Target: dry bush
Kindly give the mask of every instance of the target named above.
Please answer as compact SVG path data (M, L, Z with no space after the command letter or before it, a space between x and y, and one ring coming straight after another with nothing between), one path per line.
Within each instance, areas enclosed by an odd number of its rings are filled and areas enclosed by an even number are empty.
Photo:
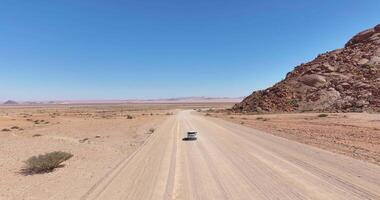
M156 131L155 130L154 128L150 128L148 132L148 134L152 134Z
M36 134L32 135L32 137L39 137L43 135L40 134Z
M319 114L318 117L327 117L329 115L327 114Z
M133 119L133 116L131 115L127 115L127 119Z
M9 130L11 129L5 128L1 130L4 132L8 132L12 130Z
M11 129L21 129L17 126L12 126Z
M22 170L23 174L28 174L45 173L53 171L56 168L60 167L62 162L63 162L71 158L73 155L70 153L59 151L54 151L56 152L47 153L43 155L33 156L28 159L28 160L24 161L25 165L25 166Z

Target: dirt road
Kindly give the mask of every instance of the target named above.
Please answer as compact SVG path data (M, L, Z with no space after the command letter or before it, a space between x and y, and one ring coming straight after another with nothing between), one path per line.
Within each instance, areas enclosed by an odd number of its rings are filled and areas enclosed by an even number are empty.
M274 136L252 129L218 119L198 115L189 111L183 111L178 114L169 118L146 142L138 151L124 160L111 170L81 198L84 199L199 199L293 199L361 199L380 199L380 167L367 163ZM195 130L199 132L197 141L182 141L187 130Z

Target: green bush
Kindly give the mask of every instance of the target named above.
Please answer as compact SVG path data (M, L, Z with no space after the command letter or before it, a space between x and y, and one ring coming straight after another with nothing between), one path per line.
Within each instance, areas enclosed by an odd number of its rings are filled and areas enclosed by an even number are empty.
M56 152L47 153L43 155L33 156L28 159L28 160L24 161L25 165L25 167L22 171L25 173L31 174L40 173L44 173L53 171L54 169L61 166L61 163L71 158L73 155L69 153L60 151L54 151Z

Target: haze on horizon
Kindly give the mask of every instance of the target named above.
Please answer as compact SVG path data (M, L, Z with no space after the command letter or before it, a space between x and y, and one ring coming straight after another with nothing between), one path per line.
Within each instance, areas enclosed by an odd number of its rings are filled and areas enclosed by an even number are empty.
M298 64L309 61L320 53L341 47L353 35L378 23L380 18L380 1L372 0L358 2L353 0L343 1L310 1L294 0L285 2L280 0L260 1L144 1L60 1L37 1L1 1L0 6L0 22L2 26L0 41L0 101L11 99L18 101L37 100L114 99L146 99L193 96L232 97L246 96L254 90L267 87L282 79L288 71Z

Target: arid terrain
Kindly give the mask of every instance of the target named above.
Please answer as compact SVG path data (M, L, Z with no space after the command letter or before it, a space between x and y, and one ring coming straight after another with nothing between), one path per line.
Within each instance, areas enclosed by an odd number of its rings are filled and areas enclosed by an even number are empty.
M346 155L354 158L363 160L380 165L380 114L372 113L306 113L284 114L240 114L228 112L209 112L210 116L220 118L250 127L278 136L306 144L314 146L330 151Z
M0 106L0 137L1 141L0 150L0 172L1 176L0 183L0 199L78 199L85 189L90 187L108 171L135 151L154 133L150 133L150 129L156 129L167 118L176 113L178 109L187 109L208 107L210 104L146 104L114 105L66 105L34 106ZM72 158L64 163L66 166L57 169L51 173L30 175L22 173L23 161L32 156L53 151L65 151L74 154ZM231 104L213 104L213 106L231 106Z
M313 60L309 62L301 64L286 74L286 77L271 87L261 90L255 91L241 102L235 105L232 110L236 112L255 112L259 113L288 112L302 112L306 111L321 112L380 112L380 23L377 26L363 31L355 35L347 42L343 48L320 54Z
M315 114L277 115L228 115L224 113L215 113L205 116L208 109L223 110L233 105L224 103L212 104L193 103L191 104L140 104L118 105L56 105L34 107L16 106L2 106L0 112L1 144L0 149L1 161L0 199L172 199L320 199L380 199L380 169L378 165L330 152L347 153L340 143L367 149L370 153L362 154L366 151L355 151L361 156L352 156L378 164L378 114L330 114L325 117L319 117ZM49 173L35 174L26 174L22 171L25 160L34 155L41 154L53 151L65 151L75 155L60 167ZM186 131L194 130L198 132L198 139L194 141L185 141ZM329 150L325 151L302 143L306 143ZM346 130L348 134L344 140L339 139ZM323 130L324 134L312 134L318 129ZM336 139L334 143L330 142L330 133ZM276 130L278 137L272 135L272 130ZM197 112L200 108L203 112Z

